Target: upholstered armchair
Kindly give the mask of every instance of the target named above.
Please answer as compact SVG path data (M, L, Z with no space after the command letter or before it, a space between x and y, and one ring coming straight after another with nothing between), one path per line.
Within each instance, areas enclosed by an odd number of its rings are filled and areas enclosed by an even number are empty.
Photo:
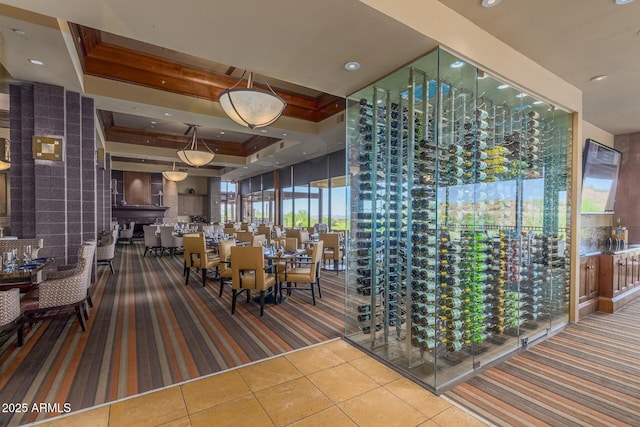
M81 245L78 251L78 261L74 268L59 271L57 275L53 274L47 275L47 279L38 286L37 295L26 295L20 303L24 318L24 322L19 326L23 328L25 323L33 324L37 321L68 316L75 314L79 320L82 330L86 330L85 319L89 319L85 303L87 299L91 273L95 251L95 242Z
M173 255L179 249L183 247L183 238L178 236L173 235L174 230L174 226L160 226L160 232L161 244L163 251L167 251Z
M18 287L4 291L0 291L0 339L10 334L17 329L18 346L23 346L23 330L20 326L22 319L20 304L20 295Z
M156 233L158 227L149 225L144 225L143 228L144 237L145 245L145 251L143 256L146 256L147 251L153 251L154 255L157 255L157 250L162 248L160 235Z
M25 249L27 246L31 246L31 258L38 258L38 253L43 247L43 239L29 238L24 239L4 240L0 240L0 254L6 252L12 251L15 248L20 258L24 255Z
M119 240L121 240L123 244L124 243L129 244L133 236L134 226L135 226L135 222L131 221L128 228L125 228L119 231Z
M99 245L96 249L96 254L97 264L104 265L108 264L110 268L112 274L114 273L113 262L115 255L115 248L118 237L118 230L112 230L111 235L105 244Z
M321 292L319 276L320 265L324 250L324 241L318 241L313 248L311 258L311 263L304 267L297 267L284 271L278 271L278 281L280 285L279 291L281 296L284 289L289 294L294 290L310 290L312 298L313 305L316 305L315 296L314 285L317 285L319 299L321 296ZM309 287L298 287L297 283L304 283L309 284ZM285 287L282 283L286 283Z
M246 247L236 246L231 248L232 288L232 302L231 315L235 313L236 300L238 295L243 292L247 291L247 303L251 299L250 292L255 289L260 292L260 316L262 316L264 311L265 295L276 292L276 278L274 274L267 274L265 268L264 253L261 247L246 246Z
M207 250L206 245L206 241L203 233L196 233L192 234L188 234L183 237L184 251L184 257L186 273L186 277L185 284L188 284L191 268L196 268L201 270L203 283L203 288L206 284L207 274L208 269L217 269L220 263L220 258Z

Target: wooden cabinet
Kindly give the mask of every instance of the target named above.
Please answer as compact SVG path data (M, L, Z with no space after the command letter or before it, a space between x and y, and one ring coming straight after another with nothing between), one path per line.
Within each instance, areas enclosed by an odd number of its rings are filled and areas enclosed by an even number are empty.
M599 255L580 257L579 306L579 316L581 317L598 310L599 282Z
M630 250L614 254L600 254L599 282L600 288L598 310L612 313L635 298L640 297L640 250Z

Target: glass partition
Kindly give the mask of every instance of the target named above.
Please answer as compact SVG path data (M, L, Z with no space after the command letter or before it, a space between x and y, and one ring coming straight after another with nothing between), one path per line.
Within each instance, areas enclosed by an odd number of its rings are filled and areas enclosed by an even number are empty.
M555 108L465 62L447 52L439 49L347 98L347 138L350 224L346 294L346 337L438 391L533 340L543 338L553 328L568 322L569 280L569 212L571 140L571 114Z

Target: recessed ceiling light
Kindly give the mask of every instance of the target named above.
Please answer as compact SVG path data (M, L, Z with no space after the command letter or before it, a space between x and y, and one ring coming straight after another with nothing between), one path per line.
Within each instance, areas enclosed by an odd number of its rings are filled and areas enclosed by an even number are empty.
M152 126L153 125L157 124L157 122L155 121L151 121Z
M349 71L355 71L359 69L360 68L360 64L358 62L354 61L350 61L345 63L344 68Z
M497 85L497 89L505 89L509 87L510 86L506 84L502 84L498 86Z
M534 101L533 103L534 105L538 105L543 103L543 101L541 101L537 100L539 101Z
M482 6L485 7L493 7L497 5L502 1L500 0L482 0Z
M173 115L172 114L168 112L165 112L164 115L165 116L169 117Z
M36 59L31 58L33 59L28 59L29 62L35 65L42 65L44 64L43 61Z
M259 132L263 133L267 133L268 131L265 129L263 129Z
M287 134L285 133L281 134L284 136L287 136Z
M600 81L605 79L609 76L605 75L598 75L593 77L589 80L594 81Z
M15 28L11 30L13 31L13 32L19 35L24 36L26 35L26 33L25 31L20 29Z
M618 5L623 5L629 3L630 3L635 0L615 0L615 4Z
M221 132L218 134L223 135L226 133L224 131L219 131Z
M464 66L464 62L459 60L454 62L449 66L452 68L462 68L460 67Z

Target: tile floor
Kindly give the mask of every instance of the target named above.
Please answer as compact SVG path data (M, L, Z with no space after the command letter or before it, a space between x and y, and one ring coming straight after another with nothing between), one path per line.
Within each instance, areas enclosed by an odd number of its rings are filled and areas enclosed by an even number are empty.
M103 426L297 426L385 426L485 426L484 422L424 389L342 340L335 340L256 363L95 408L45 421L41 425L70 427Z

